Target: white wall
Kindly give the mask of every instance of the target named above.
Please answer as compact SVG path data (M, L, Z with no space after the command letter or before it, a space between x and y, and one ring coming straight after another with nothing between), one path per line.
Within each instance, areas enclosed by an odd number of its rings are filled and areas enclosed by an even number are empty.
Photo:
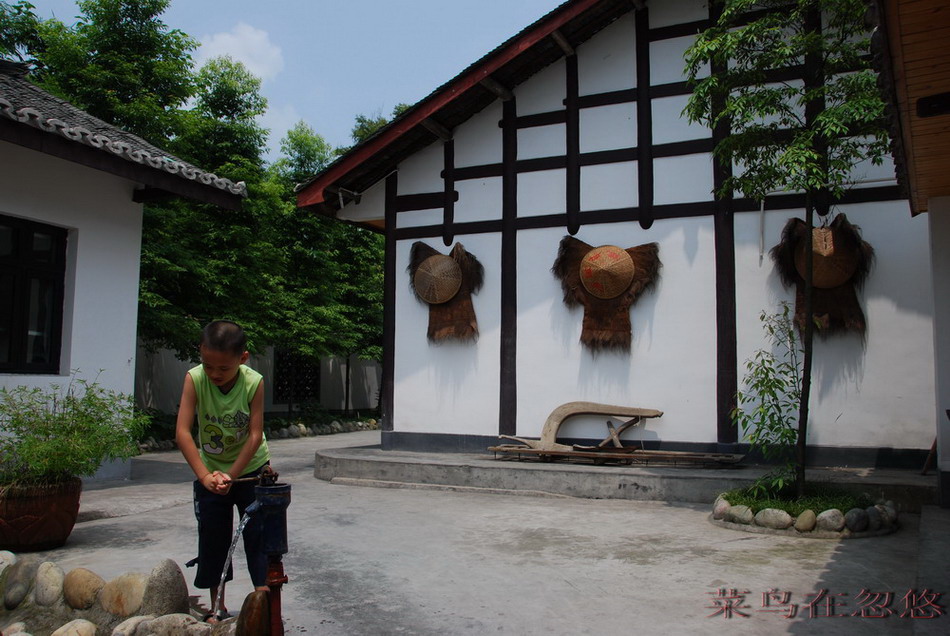
M96 378L105 387L131 395L134 386L135 346L142 205L132 202L133 182L4 142L0 142L3 169L0 173L0 214L28 219L68 229L67 264L61 369L58 375L32 375L0 374L0 386L23 385L40 386L67 381L71 370L79 369L83 378Z
M843 206L838 209L862 229L862 237L875 248L875 263L868 280L858 296L868 322L865 341L855 334L815 339L809 443L825 446L889 446L897 448L929 448L933 435L933 404L934 400L932 310L927 218L910 216L906 203L901 201ZM760 214L754 213L736 215L738 357L742 382L742 363L757 349L766 346L758 316L763 309L774 309L784 300L794 304L794 290L782 288L767 252L777 243L786 221L794 215L804 219L802 209L767 212L765 218L766 254L759 266Z
M480 335L476 344L451 342L432 344L427 341L428 306L417 300L408 285L408 277L404 273L413 241L400 241L397 247L396 319L393 422L395 431L487 435L496 435L499 413L500 349L500 274L497 265L500 261L500 236L492 234L455 237L485 266L485 283L473 299ZM439 240L425 241L443 254L449 251Z
M587 400L661 409L665 416L647 423L641 437L672 442L716 442L716 296L713 217L702 217L656 221L646 232L635 222L583 226L576 237L592 245L615 244L625 248L658 241L663 265L659 287L643 295L631 311L633 343L629 354L604 352L594 355L579 344L583 310L565 308L559 284L550 271L566 228L522 230L517 235L517 434L536 437L550 411L566 401ZM867 337L846 336L816 341L810 443L826 446L929 448L934 433L934 373L933 296L947 285L931 279L929 259L930 232L926 218L911 218L904 202L841 206L877 251L877 262L859 298L869 321ZM486 286L473 300L482 334L478 343L431 345L425 339L427 308L411 295L405 270L412 240L397 243L394 431L496 435L499 404L500 234L456 237L486 265ZM744 362L764 342L758 313L795 297L779 283L766 251L777 243L786 220L801 210L765 213L765 258L759 263L759 213L735 214L738 345L739 376ZM581 95L632 88L636 81L634 20L628 14L577 48ZM712 201L712 160L708 152L678 157L657 158L654 163L655 204ZM637 167L635 162L582 168L580 188L583 211L637 206ZM584 153L636 145L636 105L619 105L581 110L581 148ZM501 162L500 101L495 103L455 130L455 158L458 167ZM517 203L520 218L565 212L565 170L519 173ZM565 64L558 61L514 89L519 116L561 109L565 93ZM456 221L501 219L501 178L457 182ZM442 146L434 143L399 166L399 195L441 191ZM653 100L654 143L668 143L709 137L709 131L680 119L684 96ZM682 81L682 54L693 36L650 44L653 83ZM519 159L563 154L565 126L556 124L518 131ZM662 4L649 12L654 27L706 17L705 0L688 0L667 11ZM575 418L561 429L565 437L603 437L603 418ZM441 208L398 214L398 228L441 224ZM359 212L367 218L383 216L382 199L376 196L377 207ZM946 245L950 222L943 221L935 231ZM425 241L445 254L449 250L435 237ZM950 279L950 263L941 262L943 281ZM950 390L943 379L943 402L950 407ZM937 300L949 317L947 300ZM937 363L950 370L950 358Z

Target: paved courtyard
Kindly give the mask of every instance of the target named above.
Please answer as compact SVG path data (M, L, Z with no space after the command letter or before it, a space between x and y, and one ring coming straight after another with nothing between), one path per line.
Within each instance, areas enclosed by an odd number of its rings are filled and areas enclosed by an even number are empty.
M950 511L927 507L922 515L903 515L901 531L881 538L836 542L740 533L708 524L708 505L372 488L335 485L313 478L313 453L317 448L375 443L378 432L273 441L272 454L282 480L294 485L288 514L290 551L283 560L290 582L282 590L286 633L342 635L373 634L767 634L950 634L950 618L944 614L935 619L911 618L945 612L949 599L924 592L946 593L950 556ZM163 557L183 564L195 555L195 523L190 502L189 471L177 452L149 454L134 460L133 481L94 485L83 494L83 518L102 517L78 523L67 546L41 555L65 568L86 567L109 579L127 571L147 572ZM229 608L236 611L251 586L238 550L235 581L229 585ZM184 570L190 586L194 570Z

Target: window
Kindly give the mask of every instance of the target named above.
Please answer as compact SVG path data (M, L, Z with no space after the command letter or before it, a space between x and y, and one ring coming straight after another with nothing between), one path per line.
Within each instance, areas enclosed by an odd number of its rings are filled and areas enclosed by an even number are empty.
M65 259L67 233L64 229L0 215L0 372L39 373L59 373L64 289Z
M277 348L275 352L274 385L274 402L292 405L319 400L320 378L320 371L319 362L305 357L286 349Z

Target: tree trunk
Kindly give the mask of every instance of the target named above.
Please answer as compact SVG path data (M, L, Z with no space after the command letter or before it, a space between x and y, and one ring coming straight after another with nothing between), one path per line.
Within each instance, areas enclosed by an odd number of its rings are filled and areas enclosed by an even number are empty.
M350 416L351 412L350 407L351 372L351 364L352 354L348 354L346 358L345 388L344 401L344 416Z
M813 310L813 245L812 228L814 220L814 208L811 194L808 194L806 204L806 226L804 291L803 289L805 322L802 337L803 357L798 429L796 448L796 465L795 484L797 497L803 497L805 488L805 468L807 456L807 436L808 424L814 327Z

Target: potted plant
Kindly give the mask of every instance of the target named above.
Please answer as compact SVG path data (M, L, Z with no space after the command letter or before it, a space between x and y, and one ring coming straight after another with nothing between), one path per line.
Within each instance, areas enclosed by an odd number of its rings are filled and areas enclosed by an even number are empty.
M53 384L46 388L19 386L12 388L0 387L0 549L19 551L47 550L63 545L71 532L78 513L82 482L80 477L93 475L104 461L129 458L139 452L136 442L148 419L136 411L129 396L104 388L95 381L79 379L75 371L66 386Z

